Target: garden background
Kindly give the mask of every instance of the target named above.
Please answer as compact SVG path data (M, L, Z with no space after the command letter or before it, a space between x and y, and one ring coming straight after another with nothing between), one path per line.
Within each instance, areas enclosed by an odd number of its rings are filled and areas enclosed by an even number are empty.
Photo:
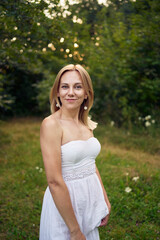
M111 0L101 3L95 0L60 1L56 0L29 0L9 1L1 0L0 13L0 41L1 45L0 58L0 156L1 166L0 170L1 198L1 228L0 239L4 240L13 239L38 239L39 222L42 200L46 185L46 181L39 143L39 130L42 119L50 114L49 103L49 91L59 70L65 65L71 63L78 63L85 67L92 79L95 93L95 99L93 107L90 113L93 119L99 122L99 126L95 132L95 136L99 139L102 145L102 150L97 159L97 164L99 169L112 206L112 212L107 228L100 228L101 240L116 239L159 239L159 220L158 216L160 206L159 195L160 135L160 17L160 5L158 0Z

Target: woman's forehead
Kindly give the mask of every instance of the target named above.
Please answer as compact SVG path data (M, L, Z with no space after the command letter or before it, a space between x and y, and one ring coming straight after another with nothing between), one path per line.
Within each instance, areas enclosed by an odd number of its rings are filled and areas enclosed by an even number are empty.
M78 71L68 71L64 73L61 78L61 83L67 83L71 82L82 83L82 80L80 75Z

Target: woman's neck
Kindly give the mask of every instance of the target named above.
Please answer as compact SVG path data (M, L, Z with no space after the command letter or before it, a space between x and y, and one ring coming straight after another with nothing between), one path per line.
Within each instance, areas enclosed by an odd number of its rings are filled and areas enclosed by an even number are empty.
M70 110L72 109L67 110L69 109L63 109L63 107L61 107L60 110L60 118L63 120L73 121L78 123L79 121L79 110L75 109Z

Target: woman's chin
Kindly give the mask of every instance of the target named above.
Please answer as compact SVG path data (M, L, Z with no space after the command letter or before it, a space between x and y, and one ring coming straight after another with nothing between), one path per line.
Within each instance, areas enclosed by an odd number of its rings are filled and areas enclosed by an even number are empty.
M63 109L72 110L79 110L80 108L80 104L78 107L76 104L76 106L72 104L68 104L64 106L63 104Z

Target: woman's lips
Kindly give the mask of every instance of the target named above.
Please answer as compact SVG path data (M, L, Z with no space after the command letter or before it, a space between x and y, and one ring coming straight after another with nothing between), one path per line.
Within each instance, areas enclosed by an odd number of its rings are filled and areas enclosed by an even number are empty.
M65 99L69 102L73 102L77 100L76 99Z

